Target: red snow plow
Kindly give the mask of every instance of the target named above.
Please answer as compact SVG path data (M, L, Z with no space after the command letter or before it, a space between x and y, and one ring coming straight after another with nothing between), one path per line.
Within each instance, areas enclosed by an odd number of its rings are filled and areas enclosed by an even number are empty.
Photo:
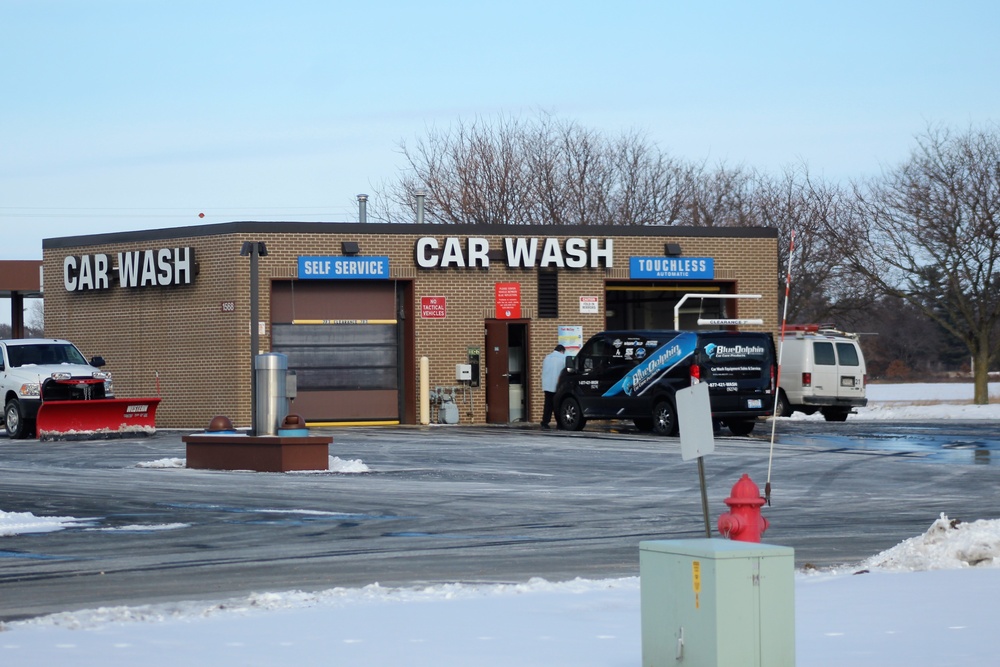
M88 438L115 435L146 435L155 431L155 413L161 399L157 397L140 398L111 398L88 400L61 400L43 401L36 416L36 432L39 440Z
M59 339L0 339L0 394L3 398L4 421L8 437L14 439L30 437L33 431L40 440L97 438L118 435L145 435L155 431L155 413L161 398L123 398L115 396L111 373L100 370L105 363L102 357L94 357L88 362L71 342Z

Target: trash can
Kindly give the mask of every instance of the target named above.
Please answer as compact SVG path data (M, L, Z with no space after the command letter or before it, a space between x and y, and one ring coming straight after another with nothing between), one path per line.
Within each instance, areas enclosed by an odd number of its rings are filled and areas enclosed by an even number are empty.
M288 403L286 393L286 383L288 363L287 355L279 353L265 353L257 356L255 360L256 398L254 431L257 436L277 435L278 429L288 412Z

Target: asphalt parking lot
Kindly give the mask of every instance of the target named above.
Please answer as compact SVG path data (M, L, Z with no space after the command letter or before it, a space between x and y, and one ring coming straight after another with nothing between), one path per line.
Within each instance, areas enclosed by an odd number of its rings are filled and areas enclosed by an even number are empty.
M0 536L0 620L65 610L188 599L217 599L257 591L444 582L510 582L537 576L554 580L637 575L639 541L704 536L696 462L681 460L679 440L608 429L570 433L522 428L436 426L332 429L331 457L363 461L370 471L358 474L225 472L182 468L186 450L179 431L163 431L138 439L43 442L0 438L0 511L78 518L77 524L58 532ZM772 506L763 510L771 525L763 541L795 547L798 566L853 563L924 531L941 512L968 520L995 517L1000 508L994 468L973 459L945 460L911 449L849 446L864 439L855 426L815 422L781 427L772 468ZM748 438L719 438L705 465L713 527L733 484L746 472L763 488L766 481L769 427ZM879 434L905 428L912 438L912 425L878 424ZM986 439L989 426L976 425Z

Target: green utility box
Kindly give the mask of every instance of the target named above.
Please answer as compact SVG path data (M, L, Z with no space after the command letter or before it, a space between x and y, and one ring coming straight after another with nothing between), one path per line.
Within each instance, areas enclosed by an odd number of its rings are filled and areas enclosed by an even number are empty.
M642 667L793 667L795 663L794 618L794 549L787 547L718 539L648 541L640 543Z

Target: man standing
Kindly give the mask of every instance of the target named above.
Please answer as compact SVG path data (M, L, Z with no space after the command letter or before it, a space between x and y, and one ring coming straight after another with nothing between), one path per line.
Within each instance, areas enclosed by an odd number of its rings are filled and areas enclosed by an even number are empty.
M543 412L541 429L550 429L549 423L553 412L553 400L560 375L565 366L565 349L563 345L557 344L552 352L545 357L543 362L541 380L544 395Z

